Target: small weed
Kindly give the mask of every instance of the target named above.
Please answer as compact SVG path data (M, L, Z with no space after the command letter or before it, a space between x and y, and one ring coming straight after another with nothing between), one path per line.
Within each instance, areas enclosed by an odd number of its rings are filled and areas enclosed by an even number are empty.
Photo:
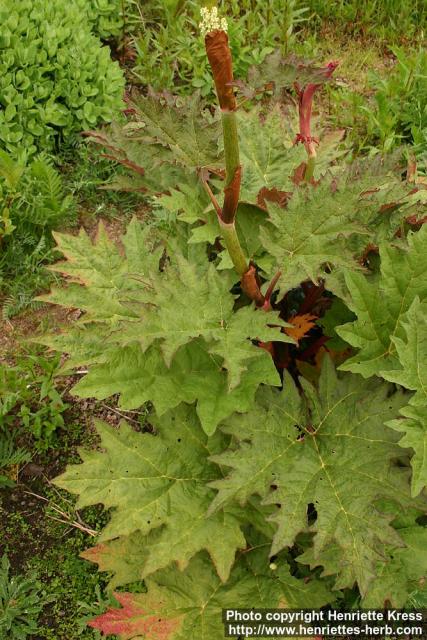
M55 437L55 432L64 425L63 414L68 406L64 401L54 382L54 376L58 369L60 360L57 356L47 357L38 352L19 357L16 366L0 365L0 389L2 393L2 399L0 403L0 429L4 431L11 428L18 432L24 428L32 437L37 450L46 450L53 444Z
M10 564L7 556L3 555L0 567L0 633L6 634L1 637L13 640L25 640L29 634L35 634L38 630L37 621L46 601L45 597L41 595L41 585L34 574L28 574L26 578L19 576L11 577L10 572Z

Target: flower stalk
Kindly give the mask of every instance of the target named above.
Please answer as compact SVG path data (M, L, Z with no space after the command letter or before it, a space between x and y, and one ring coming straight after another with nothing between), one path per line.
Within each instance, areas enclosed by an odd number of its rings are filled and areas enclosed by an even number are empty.
M205 37L205 43L206 51L212 72L221 113L225 163L225 173L224 198L222 209L218 204L206 182L205 189L209 194L216 210L221 231L222 240L229 254L235 269L240 277L242 290L259 306L263 306L264 298L261 292L255 266L249 263L244 253L239 240L236 228L236 215L239 201L242 169L240 162L237 120L236 116L237 104L233 89L233 81L232 58L228 40L226 19L218 17L217 7L210 10L206 8L201 10L202 21L200 27Z

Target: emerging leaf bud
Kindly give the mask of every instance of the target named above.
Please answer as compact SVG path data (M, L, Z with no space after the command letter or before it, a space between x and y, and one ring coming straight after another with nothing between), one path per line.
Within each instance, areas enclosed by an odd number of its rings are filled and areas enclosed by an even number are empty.
M311 132L311 121L312 107L314 94L321 85L321 83L309 83L302 89L297 83L295 86L299 100L299 116L300 130L296 137L295 143L300 142L304 143L309 156L315 155L314 144L318 142L316 138L312 137ZM339 62L332 61L325 68L321 70L321 74L327 79L331 77Z

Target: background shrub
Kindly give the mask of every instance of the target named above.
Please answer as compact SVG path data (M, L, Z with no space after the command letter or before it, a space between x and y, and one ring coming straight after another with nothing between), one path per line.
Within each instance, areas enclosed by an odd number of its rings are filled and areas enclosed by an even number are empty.
M427 4L422 0L414 0L410 2L406 0L366 0L362 2L358 0L334 0L327 2L323 0L305 0L305 3L309 8L317 25L327 27L332 22L340 25L341 29L346 28L353 33L361 33L388 39L399 39L411 37L418 34L427 26Z
M92 27L92 31L102 39L106 39L119 36L122 32L124 22L122 14L127 7L129 0L74 0L82 12L86 12Z
M0 38L0 146L15 154L31 155L41 150L52 150L60 139L69 139L72 135L103 121L109 121L122 107L122 96L124 88L124 77L117 63L111 60L110 53L92 33L87 13L82 10L82 1L54 0L48 3L43 0L21 0L18 4L12 0L5 0L0 7L0 20L2 27ZM102 0L93 0L93 12Z
M406 52L401 48L394 47L393 52L396 60L387 73L371 71L368 76L368 83L370 95L367 99L356 91L347 89L332 89L333 109L336 126L345 127L349 130L351 141L357 151L367 151L373 153L390 151L404 144L411 144L414 152L420 161L425 165L427 149L427 52L421 49Z
M377 129L381 145L386 150L396 142L410 142L420 149L427 147L427 52L422 50L412 52L408 54L397 48L393 51L396 57L396 64L391 72L383 77L376 73L371 74L371 85L376 90L373 110L368 107L364 109L372 129Z

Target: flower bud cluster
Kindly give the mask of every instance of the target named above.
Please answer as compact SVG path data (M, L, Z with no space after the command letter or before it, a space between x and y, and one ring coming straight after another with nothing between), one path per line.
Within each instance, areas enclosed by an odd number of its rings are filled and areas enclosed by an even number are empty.
M207 33L217 30L227 32L228 27L226 18L220 18L218 15L218 11L217 7L210 9L205 7L200 10L202 20L199 25L199 27L203 36L206 36Z

